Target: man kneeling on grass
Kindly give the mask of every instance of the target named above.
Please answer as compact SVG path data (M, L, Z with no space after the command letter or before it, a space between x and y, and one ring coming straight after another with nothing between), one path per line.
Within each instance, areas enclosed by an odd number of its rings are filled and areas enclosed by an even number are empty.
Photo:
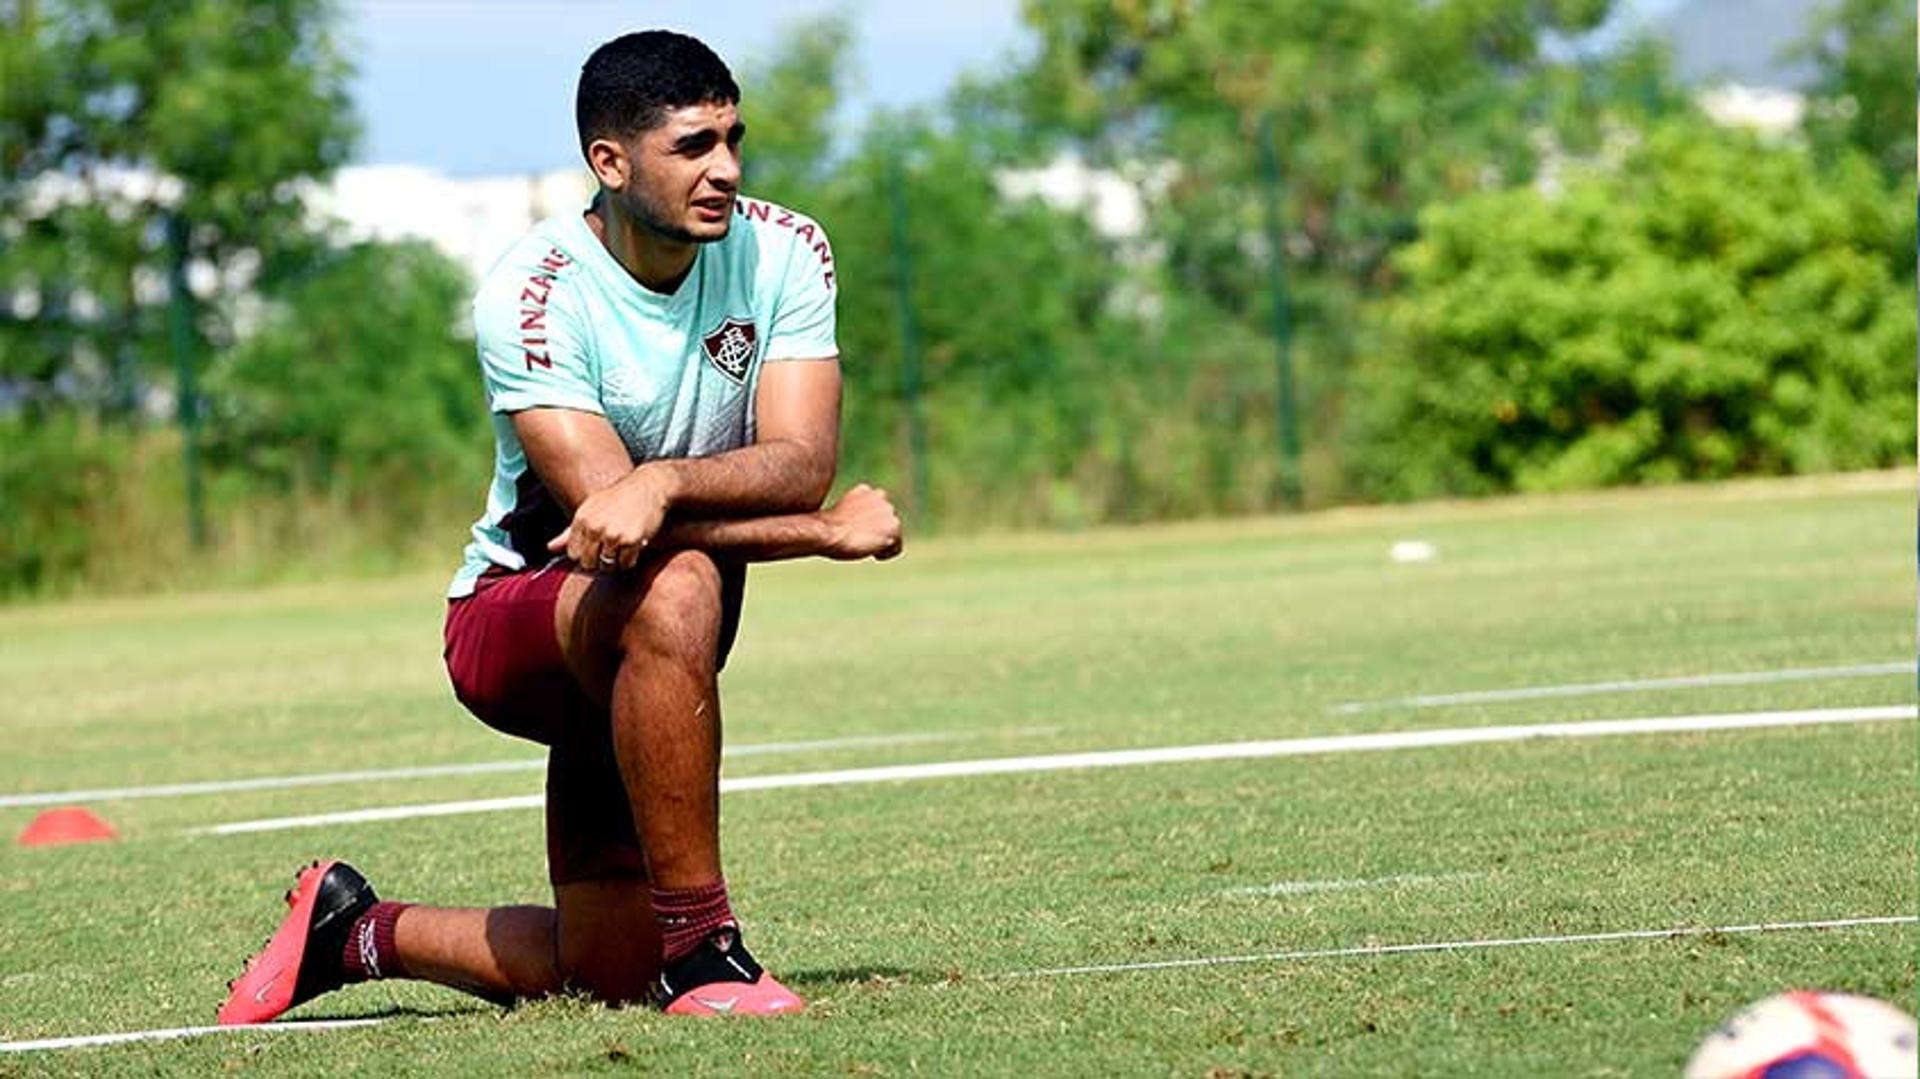
M820 510L836 470L840 397L832 255L820 226L789 210L741 196L739 90L723 62L696 39L654 30L608 42L584 64L576 100L580 141L601 189L589 209L538 224L491 272L474 301L478 347L498 441L489 501L449 592L445 655L457 697L488 726L549 746L545 843L555 905L462 910L379 901L362 875L342 861L319 861L300 873L280 929L232 986L220 1022L257 1024L340 985L376 978L420 978L504 1002L576 989L613 1004L649 1001L675 1014L773 1014L801 1009L802 1001L762 969L743 945L721 869L717 799L721 734L717 679L737 629L748 562L788 558L889 559L901 549L900 521L884 492L861 486Z

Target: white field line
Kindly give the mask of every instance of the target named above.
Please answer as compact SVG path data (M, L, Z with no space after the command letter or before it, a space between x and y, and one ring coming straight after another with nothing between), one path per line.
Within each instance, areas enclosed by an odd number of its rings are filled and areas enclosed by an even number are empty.
M231 1026L200 1026L75 1036L32 1040L0 1042L0 1053L13 1053L107 1046L130 1043L171 1040L216 1034L253 1033L279 1033L334 1030L378 1025L387 1021L379 1018L312 1021Z
M1039 969L982 975L980 980L1003 980L1181 969L1354 957L1376 957L1420 953L1444 953L1514 947L1665 939L1916 924L1920 917L1901 915L1711 927L1687 927L1547 936L1384 945L1195 958L1151 962ZM388 1020L366 1019L280 1023L251 1026L205 1026L76 1036L0 1043L0 1053L69 1049L172 1039L220 1033L315 1031L378 1025Z
M1219 956L1145 962L1037 969L982 976L992 980L1140 972L1353 957L1378 957L1407 954L1455 952L1533 946L1687 938L1716 935L1734 935L1916 924L1920 917L1900 915L1710 927L1689 927L1495 939L1430 942Z
M536 771L546 766L544 757L513 760L290 775L233 780L195 782L147 786L0 795L0 808L282 789L378 781ZM844 737L830 739L746 744L724 747L723 754L731 758L799 752L922 744L964 740L991 735L1036 736L1057 733L1060 728L1017 728L1002 730L972 730Z
M1219 894L1242 897L1273 897L1348 891L1400 885L1420 885L1460 881L1486 877L1488 873L1467 871L1441 874L1400 874L1374 878L1279 881L1270 884L1239 887L1224 890Z
M1532 725L1460 728L1195 745L992 759L980 759L722 779L722 793L1086 769L1137 765L1234 760L1439 747L1533 740L1698 732L1915 719L1918 710L1912 705L1668 717ZM197 829L189 834L234 834L540 807L542 795L472 801L394 806L312 815L236 822Z
M1335 707L1335 714L1352 714L1388 708L1431 708L1464 704L1509 702L1613 693L1650 692L1663 690L1854 678L1916 673L1916 661L1908 660L1888 663L1730 673L1515 688L1417 696L1387 700L1348 702Z

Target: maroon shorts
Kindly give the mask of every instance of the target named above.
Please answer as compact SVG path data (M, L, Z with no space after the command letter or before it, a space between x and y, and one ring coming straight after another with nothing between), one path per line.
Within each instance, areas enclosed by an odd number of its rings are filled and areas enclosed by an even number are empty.
M589 699L566 665L555 629L555 609L570 568L558 563L522 572L490 571L479 579L471 595L450 600L445 627L445 658L455 695L470 712L494 730L549 746L546 798L547 855L552 883L646 876L645 856L634 830L630 804L613 752L608 708ZM745 579L745 566L720 561L724 613L717 660L723 666L737 632Z

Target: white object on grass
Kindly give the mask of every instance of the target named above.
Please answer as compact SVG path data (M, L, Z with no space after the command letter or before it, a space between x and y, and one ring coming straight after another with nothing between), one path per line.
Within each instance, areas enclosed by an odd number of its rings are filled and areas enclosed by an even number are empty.
M1401 564L1414 564L1432 562L1438 557L1438 548L1430 542L1416 539L1396 542L1390 549L1389 556L1393 562Z

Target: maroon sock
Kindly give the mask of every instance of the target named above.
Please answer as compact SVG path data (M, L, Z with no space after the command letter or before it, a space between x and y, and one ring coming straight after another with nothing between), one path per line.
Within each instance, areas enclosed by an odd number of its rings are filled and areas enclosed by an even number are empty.
M715 930L736 923L729 905L726 883L723 879L712 884L684 889L650 888L651 902L661 931L664 963L672 963L686 955Z
M413 904L382 901L377 902L358 918L348 932L343 951L341 967L344 982L348 984L371 980L404 976L395 944L395 925L400 913Z

